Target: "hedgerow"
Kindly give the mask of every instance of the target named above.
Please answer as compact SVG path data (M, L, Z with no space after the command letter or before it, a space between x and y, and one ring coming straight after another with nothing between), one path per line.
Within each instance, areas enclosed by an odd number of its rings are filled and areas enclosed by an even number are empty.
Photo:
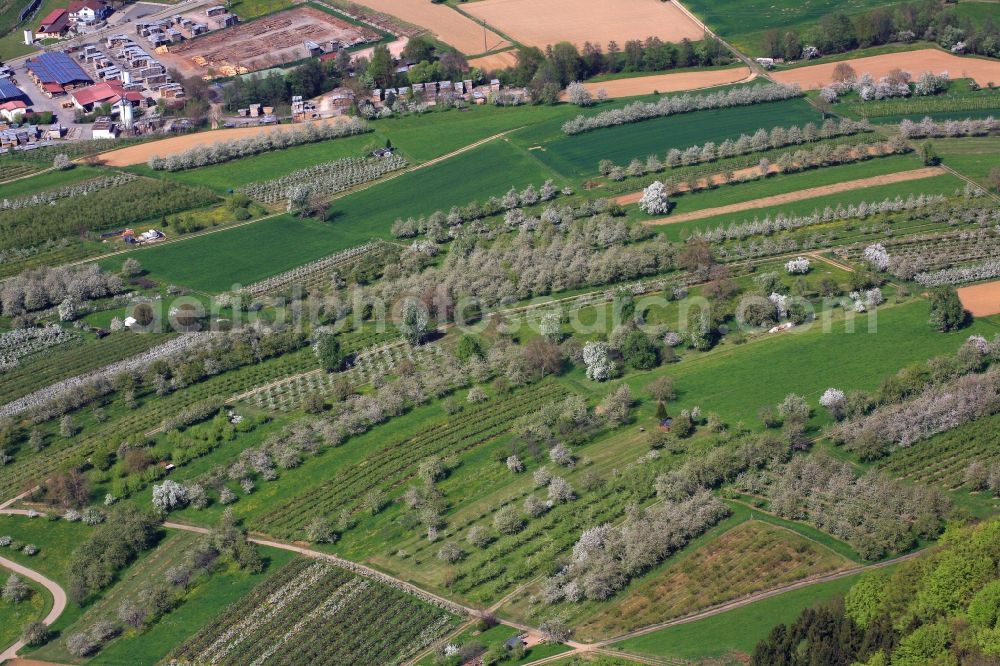
M308 123L296 129L287 131L262 132L256 136L229 141L222 141L194 148L184 152L163 158L155 155L148 160L149 167L156 170L178 171L231 161L270 151L288 148L293 146L366 133L372 130L363 120L352 118L344 122L336 123Z
M802 97L801 88L797 85L769 84L765 85L736 88L730 90L698 95L683 95L663 97L657 102L635 102L620 109L608 110L592 116L580 116L563 124L562 131L569 136L597 129L643 121L648 119L710 109L738 107Z

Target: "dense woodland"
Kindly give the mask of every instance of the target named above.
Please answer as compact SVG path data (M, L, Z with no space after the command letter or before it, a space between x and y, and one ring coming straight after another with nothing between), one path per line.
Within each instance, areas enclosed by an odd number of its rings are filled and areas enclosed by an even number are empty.
M875 572L864 575L850 590L845 600L803 612L793 624L776 626L755 649L751 663L755 666L803 666L813 664L828 666L873 666L982 665L995 664L1000 648L1000 521L993 519L982 524L949 530L927 556L902 564L892 572Z

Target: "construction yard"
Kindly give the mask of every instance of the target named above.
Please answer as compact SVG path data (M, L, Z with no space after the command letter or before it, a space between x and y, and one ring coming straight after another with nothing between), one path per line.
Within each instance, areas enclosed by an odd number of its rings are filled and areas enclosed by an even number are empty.
M333 15L311 7L300 6L282 12L200 37L169 48L163 58L186 75L229 76L261 70L308 57L311 53L305 42L313 42L325 52L380 40L382 35L370 27L354 25Z

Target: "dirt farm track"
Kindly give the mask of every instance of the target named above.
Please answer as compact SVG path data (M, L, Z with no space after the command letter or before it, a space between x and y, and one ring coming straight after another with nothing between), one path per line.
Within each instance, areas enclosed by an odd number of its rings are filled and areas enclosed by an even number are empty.
M910 72L915 78L927 71L938 73L946 70L952 78L973 78L979 84L984 86L991 82L1000 83L1000 61L970 57L963 57L933 49L916 50L854 59L845 61L854 68L858 75L868 73L877 79L897 68ZM808 90L822 87L832 82L834 69L837 63L826 63L771 73L773 78L782 83L797 83Z
M586 41L599 44L604 48L611 39L621 44L630 39L644 39L653 35L667 42L678 42L685 38L696 40L703 38L703 30L672 2L659 0L483 0L462 5L463 10L480 19L523 44L542 48L560 41L570 41L579 47Z
M1000 280L961 288L956 291L964 307L974 316L987 316L1000 314Z
M123 148L101 154L97 157L101 164L114 167L122 167L145 163L154 155L162 157L180 153L196 147L208 145L219 142L256 136L262 133L299 129L298 123L290 125L276 125L214 130L182 135ZM341 122L340 117L318 122Z

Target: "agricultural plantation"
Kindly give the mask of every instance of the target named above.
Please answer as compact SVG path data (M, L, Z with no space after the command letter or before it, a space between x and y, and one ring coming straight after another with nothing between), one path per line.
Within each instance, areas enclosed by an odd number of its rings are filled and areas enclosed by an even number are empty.
M549 15L515 17L503 2L335 4L339 11L400 41L343 53L338 66L375 63L339 83L360 94L337 122L280 124L257 136L220 129L172 137L70 142L0 155L0 651L48 664L419 664L423 666L581 664L897 666L996 662L1000 383L1000 170L995 90L959 69L940 71L938 57L992 66L979 35L989 11L964 8L962 24L929 7L918 48L798 66L791 57L769 69L752 58L772 30L811 37L839 11L853 27L882 9L875 1L803 5L641 3L608 16L604 37L586 16L564 25ZM376 77L433 76L466 60L447 46L510 64L481 104L396 90L392 101L375 106ZM596 90L604 82L703 72L714 47L754 75L733 85L620 98ZM283 6L245 1L233 5L250 30L265 29ZM871 58L938 53L915 71L890 71ZM951 51L943 25L966 31L972 56ZM309 67L254 81L292 81ZM620 51L596 50L620 32Z

